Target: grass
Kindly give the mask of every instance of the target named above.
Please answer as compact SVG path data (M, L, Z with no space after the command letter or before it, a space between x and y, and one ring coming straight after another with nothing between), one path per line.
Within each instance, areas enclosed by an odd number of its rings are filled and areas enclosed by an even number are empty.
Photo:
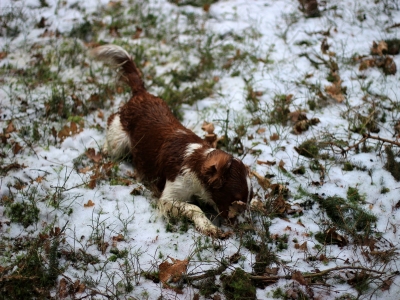
M113 299L136 298L151 299L150 290L140 290L142 281L160 283L159 265L173 253L189 252L190 268L187 274L173 283L176 294L183 287L210 298L222 295L227 299L255 299L259 288L266 288L275 299L308 299L317 290L316 285L333 287L338 283L346 283L351 291L362 297L371 297L397 275L392 263L398 258L396 245L384 249L379 243L390 233L380 232L378 207L385 211L396 210L376 197L392 198L395 191L388 176L376 184L380 166L377 158L396 181L400 180L396 123L399 117L400 107L391 89L393 69L368 69L374 78L360 68L370 50L366 48L363 54L352 53L343 45L334 44L341 10L331 6L316 11L304 1L293 11L282 15L273 41L266 41L256 20L244 30L215 33L208 25L216 20L209 10L215 1L177 1L173 19L161 8L146 1L131 0L127 3L113 2L89 14L77 3L67 8L83 14L83 20L74 22L69 32L58 32L45 20L33 20L23 7L7 7L0 16L0 35L6 42L0 49L0 61L11 57L10 61L0 65L1 91L6 97L1 108L0 171L3 189L0 195L0 206L4 219L0 219L0 228L5 234L0 237L0 288L4 299L103 297ZM63 142L83 131L90 131L93 141L104 135L107 116L129 97L129 88L117 85L111 70L88 60L85 52L90 47L111 42L121 46L130 53L141 70L148 90L164 99L176 117L195 126L204 120L187 120L187 113L190 109L216 125L215 133L221 138L217 146L243 159L264 178L269 178L274 185L268 187L253 180L256 197L264 202L257 211L248 211L237 226L229 227L234 233L228 243L193 234L193 224L182 218L166 220L151 241L132 240L136 233L132 226L141 216L132 204L150 198L143 187L138 185L128 160L112 162L101 155L101 144L90 150L63 146ZM349 262L353 266L369 269L370 273L356 272L354 278L341 282L336 273L322 274L303 290L294 283L293 274L310 275L304 270L298 270L301 261L321 271L332 261L340 265L341 257L328 257L336 248L353 252L355 257L366 258ZM320 32L303 32L300 41L293 33L294 28L317 17L329 25ZM79 237L79 225L66 222L86 209L93 209L88 226L90 234ZM358 144L365 134L375 134L392 137L392 143L367 140ZM398 55L399 39L387 38L387 55ZM274 267L283 284L270 290L270 272ZM71 159L61 164L47 160L56 152ZM149 229L159 221L154 202L148 222ZM33 27L44 35L34 43L26 38ZM298 55L281 56L285 47L297 47ZM367 7L351 21L363 25ZM354 156L363 153L373 164L360 163ZM307 70L299 72L294 66L300 61L308 62ZM269 231L279 222L287 222L278 233ZM232 6L231 20L238 20L241 12ZM183 236L190 241L190 250L178 243ZM239 257L228 260L233 244ZM329 193L330 187L343 189L341 194ZM358 178L344 185L340 178ZM39 1L43 10L51 5L45 1ZM375 257L377 251L387 251L379 259ZM41 160L40 167L32 163L32 158ZM111 212L106 205L110 202L115 203ZM374 271L388 270L378 277ZM366 185L375 192L365 193ZM385 13L391 12L386 0ZM115 188L122 194L112 194ZM17 61L25 58L23 66ZM166 231L168 241L161 235Z

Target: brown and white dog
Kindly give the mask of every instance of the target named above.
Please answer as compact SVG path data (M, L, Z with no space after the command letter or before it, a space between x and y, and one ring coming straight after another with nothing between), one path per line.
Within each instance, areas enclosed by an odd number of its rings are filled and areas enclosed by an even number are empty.
M91 50L89 54L96 59L104 62L120 71L120 80L128 84L132 91L132 98L115 113L109 117L105 148L109 155L115 158L123 157L131 154L134 168L140 180L151 186L156 195L160 195L158 205L162 213L166 216L184 216L193 221L197 229L202 233L221 238L227 236L213 224L199 207L189 202L192 196L196 196L206 203L210 205L224 218L232 218L238 210L244 209L253 196L252 188L248 169L240 160L225 152L211 147L208 143L186 128L174 117L167 105L163 100L148 93L145 88L139 71L129 54L121 47L114 45L104 45Z

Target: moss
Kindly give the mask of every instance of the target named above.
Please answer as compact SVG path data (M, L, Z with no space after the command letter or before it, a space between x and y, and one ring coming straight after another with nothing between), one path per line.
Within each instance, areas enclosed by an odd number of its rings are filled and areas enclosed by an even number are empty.
M316 158L319 154L319 145L316 139L309 139L300 144L299 146L294 148L299 154L300 155L310 158Z
M385 148L386 158L386 162L384 166L386 170L390 172L394 178L398 181L400 181L400 162L398 162L395 160L395 156L392 150L392 147L388 146Z
M256 299L256 289L251 280L248 274L241 269L237 267L234 272L230 275L221 275L221 280L223 284L223 288L224 294L227 300L242 300L246 299L247 300Z
M354 169L354 168L353 164L349 162L345 162L343 166L343 169L341 170L348 171L353 171Z
M38 222L39 220L39 214L40 210L34 205L29 203L24 202L20 203L16 202L18 203L13 203L7 208L6 212L7 214L10 218L12 222L16 222L22 224L25 228L29 226Z

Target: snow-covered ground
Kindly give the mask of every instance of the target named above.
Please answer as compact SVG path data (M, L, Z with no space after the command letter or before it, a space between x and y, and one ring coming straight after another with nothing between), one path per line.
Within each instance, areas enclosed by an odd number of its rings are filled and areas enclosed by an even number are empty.
M240 234L223 241L214 241L198 233L191 225L181 233L178 225L167 231L167 222L155 208L156 200L132 178L134 170L128 161L112 164L109 158L98 156L104 142L107 117L129 98L128 92L107 93L115 84L113 73L86 57L86 50L98 42L117 43L141 58L145 81L153 93L162 94L164 87L156 82L155 77L171 81L171 70L180 70L201 64L198 49L210 49L216 65L225 67L203 73L215 79L214 93L192 104L182 104L183 124L202 136L201 124L205 121L214 122L218 136L224 134L225 124L222 120L228 120L228 134L233 140L242 124L246 132L240 136L245 153L234 153L260 175L275 175L270 181L287 186L290 192L287 202L295 209L310 200L311 195L348 197L349 187L357 189L364 201L358 205L377 217L371 236L375 244L356 245L353 238L338 230L349 242L345 245L320 245L314 234L331 228L328 217L317 202L296 214L283 213L270 219L269 231L274 240L268 246L280 259L278 276L291 275L295 269L305 274L337 267L355 266L378 271L382 280L369 278L371 283L361 296L386 299L399 299L400 292L396 253L387 262L380 256L398 249L400 213L398 209L400 183L384 167L386 159L384 139L392 141L394 154L398 152L396 124L399 120L400 74L386 75L379 67L359 68L362 62L375 57L370 54L373 42L400 38L400 9L397 1L319 1L320 17L309 18L299 10L299 0L260 1L222 0L205 7L179 6L167 1L67 1L3 0L0 4L0 123L3 130L1 149L0 241L7 245L24 236L36 237L50 228L62 228L60 263L64 269L57 279L68 278L74 283L78 279L89 287L82 293L70 297L162 299L193 299L199 290L185 283L180 294L140 275L140 271L157 272L159 265L169 257L180 260L189 259L187 275L194 275L219 266L220 262L239 251L241 258L224 272L231 273L236 267L252 274L257 255L244 246ZM334 299L344 294L357 296L357 289L350 279L362 269L337 271L326 281L302 282L283 278L263 289L257 288L257 299L271 299L279 287L290 300L296 290L313 299ZM281 95L285 95L290 112L304 112L309 119L318 118L320 122L300 134L294 134L291 121L283 125L270 119ZM25 227L10 219L11 202L34 206L40 209L39 219ZM295 150L302 142L315 137L328 158L318 158L318 170L312 166L313 159L302 156ZM349 130L357 127L370 128L372 118L380 131L370 134L381 139L367 139L368 151L356 151L355 147L340 155L339 143L345 149L363 139L362 134ZM0 272L23 253L7 246L0 254ZM99 261L86 264L69 260L65 252L92 255ZM70 33L86 21L93 25L84 37ZM330 76L340 76L339 91L330 95L326 87L333 84ZM249 109L250 86L255 92L256 109ZM254 178L255 193L264 200L266 194ZM139 26L144 33L135 39L128 31L135 32ZM400 55L388 55L396 65L400 67ZM60 298L60 287L50 291L53 297ZM292 170L305 166L305 174L294 174ZM276 240L284 239L286 246L279 250ZM275 165L261 164L262 161L276 161ZM150 14L155 15L156 24L151 24ZM126 288L128 281L132 283L133 289ZM251 219L251 212L247 212L246 221ZM233 230L223 224L223 231ZM103 293L90 296L93 290ZM63 107L57 103L66 99ZM346 162L353 170L344 168ZM317 104L312 110L310 101ZM279 139L270 138L278 133Z

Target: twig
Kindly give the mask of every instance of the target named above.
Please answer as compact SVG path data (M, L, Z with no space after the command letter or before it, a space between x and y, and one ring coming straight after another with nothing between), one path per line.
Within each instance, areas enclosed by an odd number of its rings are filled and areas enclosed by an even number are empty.
M375 270L362 267L350 266L347 266L343 267L337 267L329 269L324 270L317 273L305 274L301 275L305 278L309 278L323 276L329 273L334 271L345 270L358 270L377 273L382 275L386 273L384 272L383 272ZM292 279L292 275L278 276L260 276L250 275L249 278L255 280L269 280L288 279Z

